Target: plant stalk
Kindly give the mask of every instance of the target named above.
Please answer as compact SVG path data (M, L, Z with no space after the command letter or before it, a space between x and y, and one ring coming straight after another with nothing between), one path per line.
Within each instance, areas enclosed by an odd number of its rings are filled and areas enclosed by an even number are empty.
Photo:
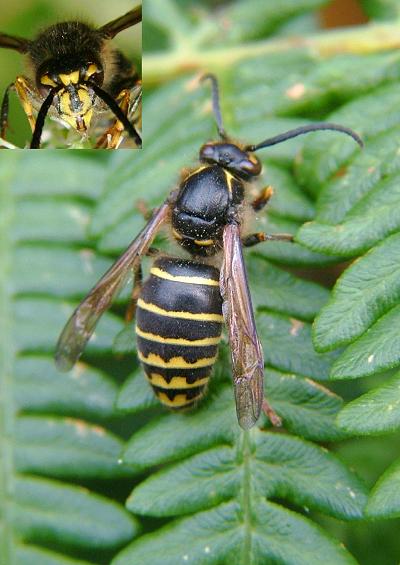
M400 48L400 25L396 23L384 23L350 27L326 31L305 37L299 36L293 36L243 44L239 46L188 49L187 45L183 48L177 47L174 51L157 53L143 56L143 69L144 81L146 85L155 85L187 72L206 71L218 72L221 68L226 68L237 64L244 60L254 57L276 53L280 53L301 49L315 58L327 58L340 54L365 54Z

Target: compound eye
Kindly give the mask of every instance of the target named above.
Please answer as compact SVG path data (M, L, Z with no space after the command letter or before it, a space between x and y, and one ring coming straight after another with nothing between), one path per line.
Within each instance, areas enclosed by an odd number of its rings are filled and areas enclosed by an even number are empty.
M200 160L204 160L209 161L216 162L216 146L213 144L204 144L201 148L199 154Z
M261 165L260 161L254 156L252 155L247 159L243 160L240 166L241 169L248 174L254 176L258 176L261 172Z

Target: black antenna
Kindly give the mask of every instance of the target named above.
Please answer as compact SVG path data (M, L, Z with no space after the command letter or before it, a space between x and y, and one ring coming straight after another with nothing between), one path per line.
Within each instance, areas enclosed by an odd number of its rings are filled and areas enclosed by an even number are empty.
M308 125L299 127L273 137L267 139L255 145L249 145L245 147L246 151L254 152L262 148L272 146L301 135L311 132L325 130L331 130L340 132L350 136L352 138L363 148L364 144L358 134L351 129L337 124L326 122L318 122Z
M141 148L142 140L135 128L130 122L117 103L110 95L93 82L86 82L92 88L95 93L109 108L123 125L128 134L134 139L137 146Z
M40 147L41 137L43 130L45 119L55 96L59 90L64 87L60 86L51 89L48 95L40 108L39 112L37 116L35 127L32 138L30 146L31 149L39 149Z
M225 141L228 137L223 126L220 104L219 90L218 81L215 75L211 73L207 73L201 77L200 81L210 80L212 87L212 100L213 110L217 125L220 137Z

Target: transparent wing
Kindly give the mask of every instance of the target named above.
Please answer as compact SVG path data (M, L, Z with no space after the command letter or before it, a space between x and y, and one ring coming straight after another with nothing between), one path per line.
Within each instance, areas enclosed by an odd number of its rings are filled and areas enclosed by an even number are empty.
M140 5L135 8L124 15L101 27L98 30L104 38L111 39L119 33L124 30L142 21L142 6Z
M76 309L64 328L57 343L55 358L57 367L61 370L66 371L71 369L80 356L92 334L100 317L109 307L135 266L139 262L141 257L148 249L157 232L167 217L169 208L167 200L153 215L147 224L127 249L98 282Z
M223 300L223 313L228 333L231 351L232 366L237 415L240 426L245 429L251 428L258 421L263 402L263 386L264 362L262 348L256 330L254 315L243 256L239 228L238 224L229 224L225 227L223 236L224 244L224 257L220 277L220 287Z
M0 32L0 47L6 48L13 49L20 52L20 53L24 53L28 52L31 42L28 40L14 36L8 35Z

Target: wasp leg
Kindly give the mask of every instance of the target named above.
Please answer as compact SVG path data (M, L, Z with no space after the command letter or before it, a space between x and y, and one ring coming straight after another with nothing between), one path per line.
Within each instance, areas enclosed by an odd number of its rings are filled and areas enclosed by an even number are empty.
M281 427L282 425L282 421L281 419L268 402L264 397L262 404L262 409L264 413L270 421L273 427Z
M258 232L249 235L243 238L242 241L243 246L250 247L255 245L261 242L270 241L285 241L294 242L294 236L290 234L285 233L281 234L269 234L262 232Z
M140 262L134 270L134 281L133 285L129 304L126 311L125 318L126 323L131 322L135 317L137 301L141 291L143 283L143 274ZM159 252L158 248L151 247L146 251L146 256L155 257Z
M20 99L21 103L26 115L33 133L35 129L36 120L33 114L33 109L31 99L37 96L34 91L31 87L26 79L22 76L18 76L15 82L15 89Z
M272 186L267 186L262 189L258 195L251 204L251 205L254 210L254 211L258 212L263 209L273 195L274 192Z
M128 307L126 311L125 318L126 323L130 322L134 319L136 310L137 301L139 297L142 288L143 280L143 274L140 262L134 270L134 282Z
M146 202L146 201L142 199L138 199L135 204L136 208L146 221L148 221L152 216L154 212L154 209L150 208Z
M113 123L99 139L96 144L96 149L116 149L121 141L124 128L123 124L119 120L115 120ZM123 90L119 95L116 100L116 101L126 116L129 108L130 94L129 90Z
M146 255L146 256L154 258L155 257L160 253L160 251L159 249L154 247L151 247L147 250Z
M124 125L117 118L114 122L99 139L96 144L96 148L111 149L117 149L121 142L123 134L125 130ZM128 115L131 101L131 94L129 89L123 89L116 99L116 101L125 115Z
M9 107L9 94L10 90L15 90L15 86L13 82L7 86L5 91L1 107L1 127L0 134L1 138L5 139L6 133L8 127Z

